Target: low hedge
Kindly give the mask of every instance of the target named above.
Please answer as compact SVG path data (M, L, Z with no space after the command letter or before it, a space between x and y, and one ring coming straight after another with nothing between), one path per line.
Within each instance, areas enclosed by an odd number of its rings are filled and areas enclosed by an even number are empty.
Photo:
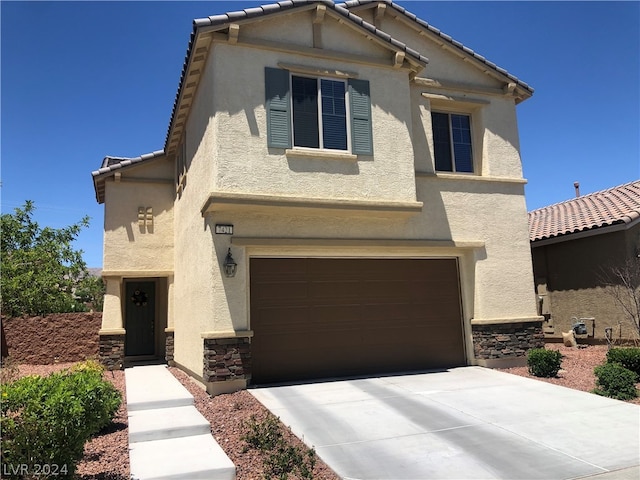
M44 377L32 375L2 385L2 400L0 422L2 433L1 442L3 473L7 478L41 477L72 478L78 461L82 458L85 443L88 439L110 423L122 400L120 392L109 382L102 379L102 366L90 360L73 368Z
M618 363L605 363L594 368L594 372L597 378L597 386L593 393L621 400L629 400L637 397L638 393L635 385L638 380L637 374Z
M609 350L607 354L607 363L618 363L624 367L636 373L636 375L640 376L640 348L634 347L628 347L624 348L616 347Z
M543 348L539 349L530 349L527 356L527 362L529 373L538 377L555 377L560 369L563 356L559 351L553 350L547 350Z

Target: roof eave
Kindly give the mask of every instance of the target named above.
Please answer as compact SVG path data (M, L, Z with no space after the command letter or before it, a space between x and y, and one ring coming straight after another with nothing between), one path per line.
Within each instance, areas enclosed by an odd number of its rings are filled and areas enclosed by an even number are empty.
M525 82L487 59L426 22L404 8L396 4L391 0L349 0L340 5L344 8L357 11L360 10L373 8L380 4L388 6L413 24L418 25L425 34L430 35L447 45L451 48L465 54L466 57L478 68L488 73L487 67L491 68L491 72L494 76L498 76L505 81L505 89L510 89L515 98L516 104L518 104L532 96L534 92L533 88Z
M193 27L174 103L165 141L165 150L169 155L178 147L184 126L179 124L181 119L185 123L190 110L190 105L184 102L185 79L192 75L192 70L195 59L194 54L194 48L202 39L202 46L206 51L205 56L207 56L214 35L218 32L226 30L233 24L240 24L253 22L260 17L272 16L276 14L288 14L294 11L302 11L316 8L319 4L327 7L326 12L347 19L393 51L397 52L401 51L405 54L404 58L410 65L414 76L428 64L428 58L368 23L345 8L335 4L329 0L289 0L273 4L208 17L194 20ZM198 77L193 91L197 90ZM203 37L210 36L205 43ZM199 60L206 62L206 58ZM193 98L195 94L188 98Z
M136 167L165 156L165 150L158 150L153 152L141 155L137 157L112 157L108 156L104 158L100 169L91 172L97 202L100 204L104 203L104 186L106 179L121 171ZM119 162L109 166L109 160L116 160Z
M627 223L622 221L611 224L578 231L569 232L549 237L530 240L531 247L535 248L557 243L569 241L621 231L627 230L639 224L640 224L640 217Z

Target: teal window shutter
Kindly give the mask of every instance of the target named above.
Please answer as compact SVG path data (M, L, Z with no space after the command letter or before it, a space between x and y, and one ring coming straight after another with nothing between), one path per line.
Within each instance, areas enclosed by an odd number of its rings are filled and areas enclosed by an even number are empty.
M373 155L371 108L369 82L365 80L355 79L348 79L351 116L352 154Z
M268 146L275 148L291 148L291 130L290 99L289 74L288 70L265 67L265 85L267 117L267 130Z

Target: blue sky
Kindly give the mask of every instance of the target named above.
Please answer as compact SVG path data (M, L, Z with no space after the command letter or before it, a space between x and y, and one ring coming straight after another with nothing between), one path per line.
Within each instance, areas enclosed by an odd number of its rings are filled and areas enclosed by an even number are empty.
M8 212L28 199L35 201L37 220L43 225L62 228L89 214L92 225L79 236L76 247L83 249L88 266L101 267L103 206L96 203L90 172L98 168L104 155L134 156L162 149L194 18L255 6L266 2L244 1L224 2L1 2L1 106L2 212ZM444 2L398 1L404 7L536 88L533 97L518 106L518 120L528 208L533 209L574 197L573 182L579 180L583 195L640 178L640 2Z

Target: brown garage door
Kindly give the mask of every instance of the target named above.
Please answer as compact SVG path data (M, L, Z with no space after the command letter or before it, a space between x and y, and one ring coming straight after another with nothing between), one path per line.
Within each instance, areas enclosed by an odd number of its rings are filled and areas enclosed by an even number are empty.
M440 368L465 365L457 266L456 259L380 259L252 258L250 262L252 348L252 383L259 383Z

